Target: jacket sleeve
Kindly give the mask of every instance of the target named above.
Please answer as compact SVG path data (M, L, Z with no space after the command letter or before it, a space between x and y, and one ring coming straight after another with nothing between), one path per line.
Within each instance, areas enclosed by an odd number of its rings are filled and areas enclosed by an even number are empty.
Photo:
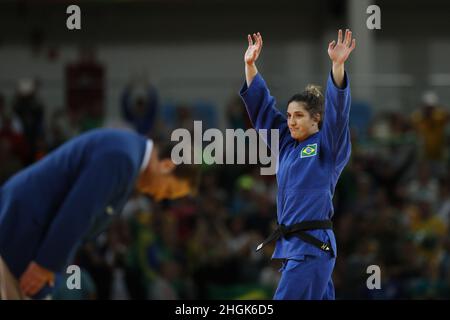
M270 148L270 129L279 129L279 145L280 149L289 141L290 135L287 125L286 117L275 107L275 99L270 93L264 80L260 74L258 73L253 80L249 88L245 81L240 91L240 95L243 100L252 124L256 130L264 129L268 130L268 139L267 143Z
M346 71L344 75L344 87L342 88L337 87L333 78L332 72L330 71L327 84L325 103L325 110L322 128L323 132L322 136L325 143L331 151L335 162L340 163L347 160L350 155L351 146L349 124L349 117L351 102L350 86L348 77Z
M123 189L123 184L127 182L126 178L132 175L132 168L131 161L124 155L110 154L106 154L92 159L92 162L79 172L79 176L72 187L51 223L45 236L38 250L35 260L38 264L46 268L55 272L61 271L64 267L71 253L81 241L83 237L90 228L94 220L96 215L104 214L105 208L117 191Z

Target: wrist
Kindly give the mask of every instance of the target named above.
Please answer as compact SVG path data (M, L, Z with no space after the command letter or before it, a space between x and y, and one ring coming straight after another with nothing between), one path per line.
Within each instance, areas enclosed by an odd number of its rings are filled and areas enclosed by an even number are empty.
M344 62L334 62L333 60L332 65L333 69L337 69L344 68Z

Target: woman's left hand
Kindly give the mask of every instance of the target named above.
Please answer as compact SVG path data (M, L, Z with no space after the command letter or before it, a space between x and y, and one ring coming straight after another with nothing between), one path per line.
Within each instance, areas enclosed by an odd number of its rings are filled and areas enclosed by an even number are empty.
M53 272L37 264L36 262L32 261L28 266L26 270L20 278L19 283L22 291L24 295L31 297L37 293L47 284L54 287L55 280L55 276Z
M333 40L328 47L328 52L329 56L333 63L338 65L343 64L347 59L355 47L356 43L355 39L352 40L352 32L348 29L346 29L344 41L342 38L342 32L341 28L338 32L338 36L337 43Z

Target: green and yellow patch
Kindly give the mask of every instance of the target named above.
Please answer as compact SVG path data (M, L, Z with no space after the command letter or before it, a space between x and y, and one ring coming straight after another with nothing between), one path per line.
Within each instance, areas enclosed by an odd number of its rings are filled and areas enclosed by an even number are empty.
M317 143L313 144L310 144L302 148L301 153L301 158L311 157L317 155Z

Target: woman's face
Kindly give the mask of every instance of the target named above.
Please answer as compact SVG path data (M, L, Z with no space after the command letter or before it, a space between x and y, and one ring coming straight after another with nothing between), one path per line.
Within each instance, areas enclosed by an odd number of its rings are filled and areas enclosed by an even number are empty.
M158 202L167 199L172 200L180 198L186 196L191 193L191 189L187 180L181 179L176 177L172 174L166 174L164 175L154 175L151 180L151 183L147 180L143 180L138 184L137 188L139 192L147 194L153 197L154 200Z
M293 101L288 105L287 114L287 122L290 132L292 138L298 141L302 141L319 130L318 128L318 124L320 120L320 114L315 117L311 117L308 111L306 111L302 102Z

